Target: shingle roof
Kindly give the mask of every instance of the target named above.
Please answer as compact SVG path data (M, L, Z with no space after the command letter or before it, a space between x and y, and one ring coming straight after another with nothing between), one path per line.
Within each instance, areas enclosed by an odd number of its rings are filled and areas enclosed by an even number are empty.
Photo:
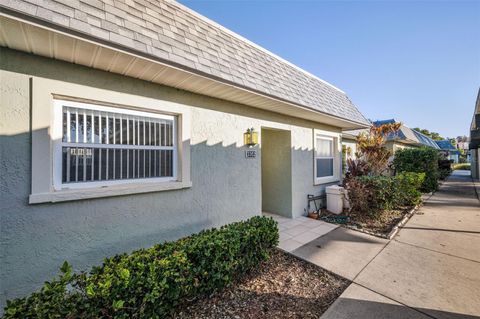
M236 85L285 100L295 104L363 124L369 123L350 100L344 92L215 23L176 2L147 0L41 0L3 0L0 5L84 34L151 55L160 59L185 66L191 70L200 72Z
M437 145L438 145L440 149L445 150L451 150L453 151L457 149L451 144L452 143L448 140L438 140L440 141L435 141Z
M414 134L415 134L417 138L421 143L421 144L432 147L432 148L439 149L439 147L435 141L431 138L415 130L412 130Z
M397 132L391 133L388 135L387 140L397 140L404 141L417 144L418 145L422 145L431 147L439 150L439 147L435 141L429 137L402 124L400 128ZM373 122L372 125L379 126L385 124L392 124L398 122L394 119L388 119L386 120L378 120Z

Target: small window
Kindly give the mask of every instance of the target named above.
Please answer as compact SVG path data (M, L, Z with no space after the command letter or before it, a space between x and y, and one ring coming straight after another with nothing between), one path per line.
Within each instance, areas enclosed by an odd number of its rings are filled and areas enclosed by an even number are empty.
M61 163L55 163L61 166L61 182L56 182L57 187L61 183L61 188L98 186L136 181L168 181L175 180L176 174L176 120L174 116L121 109L102 106L64 101L57 101L56 107L62 107L62 139L57 151L61 152Z
M315 136L314 175L315 183L318 184L332 182L339 180L339 174L341 162L340 151L338 144L338 137L330 136L326 134L324 135L316 134Z
M317 137L316 145L316 167L317 165L316 174L317 178L325 177L329 177L334 175L334 163L333 142L333 138L321 137Z

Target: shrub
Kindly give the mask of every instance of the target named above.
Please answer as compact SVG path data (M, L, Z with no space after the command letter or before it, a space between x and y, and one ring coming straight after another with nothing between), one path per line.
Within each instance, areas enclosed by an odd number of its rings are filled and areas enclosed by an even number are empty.
M364 176L352 177L346 184L351 207L354 212L361 214L366 214L373 218L378 218L383 211L410 206L417 205L421 199L421 193L419 190L425 178L425 173L403 172L394 177L388 176Z
M470 170L471 168L471 164L469 163L459 163L457 164L453 164L453 170Z
M373 125L370 128L368 132L362 132L356 137L357 147L357 157L363 160L366 164L371 175L381 175L385 173L389 170L388 163L392 153L389 149L386 148L385 144L389 135L394 134L399 130L402 124L400 123L390 123L377 126Z
M243 222L238 222L216 229L210 229L176 241L159 244L147 249L142 249L129 254L123 254L105 259L101 267L93 267L89 273L73 274L67 262L63 264L59 278L45 284L40 290L27 297L8 301L5 310L5 318L164 318L182 301L213 292L230 284L235 278L257 266L259 262L268 258L270 250L278 244L278 233L277 224L273 219L257 216Z
M396 201L395 196L394 178L387 176L360 176L351 179L347 183L347 189L350 202L353 211L362 214L366 214L373 218L377 218L382 211L392 209Z
M346 163L347 165L347 169L344 182L347 182L350 178L355 177L367 175L370 173L369 165L363 160L361 159L347 159Z
M419 191L424 181L425 177L425 173L403 172L395 176L396 202L396 206L413 206L419 204L421 200L421 192Z
M451 169L452 164L452 160L444 159L440 159L439 158L438 163L439 178L442 180L443 180L451 174L452 168Z
M410 172L425 173L425 178L421 188L422 191L429 192L436 190L438 186L438 179L439 175L438 168L438 151L434 149L424 147L426 148L416 148L399 150L395 153L394 162L394 166L397 172Z
M368 214L370 211L370 207L373 195L373 190L367 187L367 184L362 181L359 177L352 177L345 181L344 186L348 193L348 197L351 211L361 214Z

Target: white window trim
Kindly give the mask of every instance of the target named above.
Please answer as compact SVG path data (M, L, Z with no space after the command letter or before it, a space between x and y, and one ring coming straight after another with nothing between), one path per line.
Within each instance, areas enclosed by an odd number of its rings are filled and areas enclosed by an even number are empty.
M313 157L314 175L313 177L314 181L314 185L319 185L336 182L340 181L341 165L341 144L340 133L331 132L327 131L319 130L315 129L313 136ZM326 139L333 141L332 145L333 149L333 176L317 177L317 163L316 159L319 158L316 156L317 142L317 138L321 138Z
M54 154L53 173L54 189L57 191L67 189L80 189L104 187L114 185L132 184L139 183L153 183L177 181L177 130L177 120L175 116L155 113L138 111L121 108L105 107L107 106L64 100L54 99L54 112L53 131L56 136L63 136L63 106L78 108L103 112L115 113L145 117L173 120L173 138L174 143L173 147L155 147L155 149L173 149L173 177L144 178L117 180L109 180L94 182L90 182L62 183L62 146L69 144L73 147L97 147L100 145L104 148L131 148L133 145L108 144L104 144L84 143L80 144L63 142L61 138L54 141ZM144 147L137 147L140 149L150 148L148 146Z
M30 204L67 201L163 191L177 190L191 187L190 172L191 109L189 106L165 100L95 88L82 85L35 77L31 79L32 87L32 184L29 199ZM55 169L54 161L58 161L56 150L57 142L62 139L63 129L56 127L55 100L67 100L73 102L98 105L112 111L112 107L130 111L147 113L150 117L155 114L159 116L176 116L176 127L175 134L177 149L174 160L176 167L176 179L171 181L151 180L143 179L131 180L126 183L115 183L108 185L91 185L87 188L79 188L57 189L55 183L55 179L58 175ZM96 182L87 182L91 184Z

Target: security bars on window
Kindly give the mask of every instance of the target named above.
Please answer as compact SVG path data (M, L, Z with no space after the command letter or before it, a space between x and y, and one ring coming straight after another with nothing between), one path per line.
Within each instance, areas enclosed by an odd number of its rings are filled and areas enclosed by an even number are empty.
M62 107L63 115L63 136L61 145L62 153L62 184L109 181L161 178L173 178L175 174L175 120L174 116L151 117L132 114L103 111L87 108L64 106Z

